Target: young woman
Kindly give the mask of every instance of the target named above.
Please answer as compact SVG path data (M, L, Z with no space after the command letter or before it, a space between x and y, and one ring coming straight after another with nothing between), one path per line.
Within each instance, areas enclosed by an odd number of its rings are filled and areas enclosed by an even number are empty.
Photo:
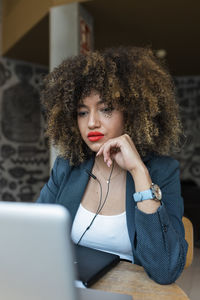
M123 259L128 259L134 263L142 265L150 277L158 283L167 284L174 282L183 270L186 258L187 244L184 238L184 228L182 223L183 209L183 202L180 190L179 163L168 155L178 145L181 128L172 80L167 71L155 57L151 49L132 47L120 47L78 56L67 59L58 67L46 77L42 94L42 101L46 109L48 124L47 134L52 142L58 149L59 155L54 164L49 181L42 189L38 203L57 203L65 206L70 212L72 219L72 238L75 243L118 254Z

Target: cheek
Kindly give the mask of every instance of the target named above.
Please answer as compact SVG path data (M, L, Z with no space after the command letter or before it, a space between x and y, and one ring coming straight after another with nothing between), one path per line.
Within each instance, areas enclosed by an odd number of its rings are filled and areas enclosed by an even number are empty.
M120 121L122 120L116 120L116 121L112 123L110 121L110 125L109 122L107 127L109 131L112 135L114 137L116 137L122 135L124 132L124 126L123 122Z
M116 127L115 127L118 132L119 135L122 135L124 132L124 120L122 116L119 116L121 117L117 120L116 125Z
M81 134L82 136L82 125L79 119L77 119L77 124L79 131Z
M84 136L85 128L84 123L82 119L77 119L77 122L78 128L82 138L84 138Z
M80 131L81 131L84 125L83 126L84 123L82 118L77 118L77 124Z
M118 131L119 135L125 134L124 133L124 126L122 125L118 127Z

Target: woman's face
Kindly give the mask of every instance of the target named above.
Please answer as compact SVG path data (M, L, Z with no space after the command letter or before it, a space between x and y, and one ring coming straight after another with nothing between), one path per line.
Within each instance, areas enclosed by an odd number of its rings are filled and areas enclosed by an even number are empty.
M115 109L108 108L107 104L103 102L100 98L99 94L94 92L89 96L84 98L82 102L78 105L77 114L77 119L78 125L82 138L90 149L96 153L104 143L110 139L117 137L123 134L124 126L123 113Z

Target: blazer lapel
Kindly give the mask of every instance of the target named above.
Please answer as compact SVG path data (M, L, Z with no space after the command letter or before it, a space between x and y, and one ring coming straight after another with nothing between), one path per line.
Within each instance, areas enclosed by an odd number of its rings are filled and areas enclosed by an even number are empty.
M94 159L92 156L92 158L88 160L79 166L80 167L73 168L66 182L58 200L58 203L64 205L69 211L71 215L72 221L73 221L82 198L84 193L90 177L89 176L86 171L86 169L90 171L91 171L94 163Z
M126 208L127 224L129 236L131 243L132 247L133 247L135 232L135 222L134 218L135 212L135 203L133 199L133 194L135 191L135 187L133 179L130 173L128 172L127 171L126 188Z

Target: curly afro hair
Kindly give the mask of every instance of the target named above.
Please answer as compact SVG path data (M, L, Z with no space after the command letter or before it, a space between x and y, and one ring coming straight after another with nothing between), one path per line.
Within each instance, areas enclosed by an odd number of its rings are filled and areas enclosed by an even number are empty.
M77 165L89 158L92 154L91 150L88 148L82 139L77 124L77 105L84 97L88 96L94 91L99 93L101 98L109 105L113 106L123 112L125 123L125 132L132 138L139 153L143 156L153 152L161 155L168 154L178 146L181 130L181 125L175 95L173 81L166 68L155 56L150 48L132 47L120 47L107 49L103 51L95 51L85 55L80 55L69 58L65 60L44 79L44 86L41 95L41 99L45 109L47 117L47 135L52 143L58 149L60 156L69 160L71 165Z

